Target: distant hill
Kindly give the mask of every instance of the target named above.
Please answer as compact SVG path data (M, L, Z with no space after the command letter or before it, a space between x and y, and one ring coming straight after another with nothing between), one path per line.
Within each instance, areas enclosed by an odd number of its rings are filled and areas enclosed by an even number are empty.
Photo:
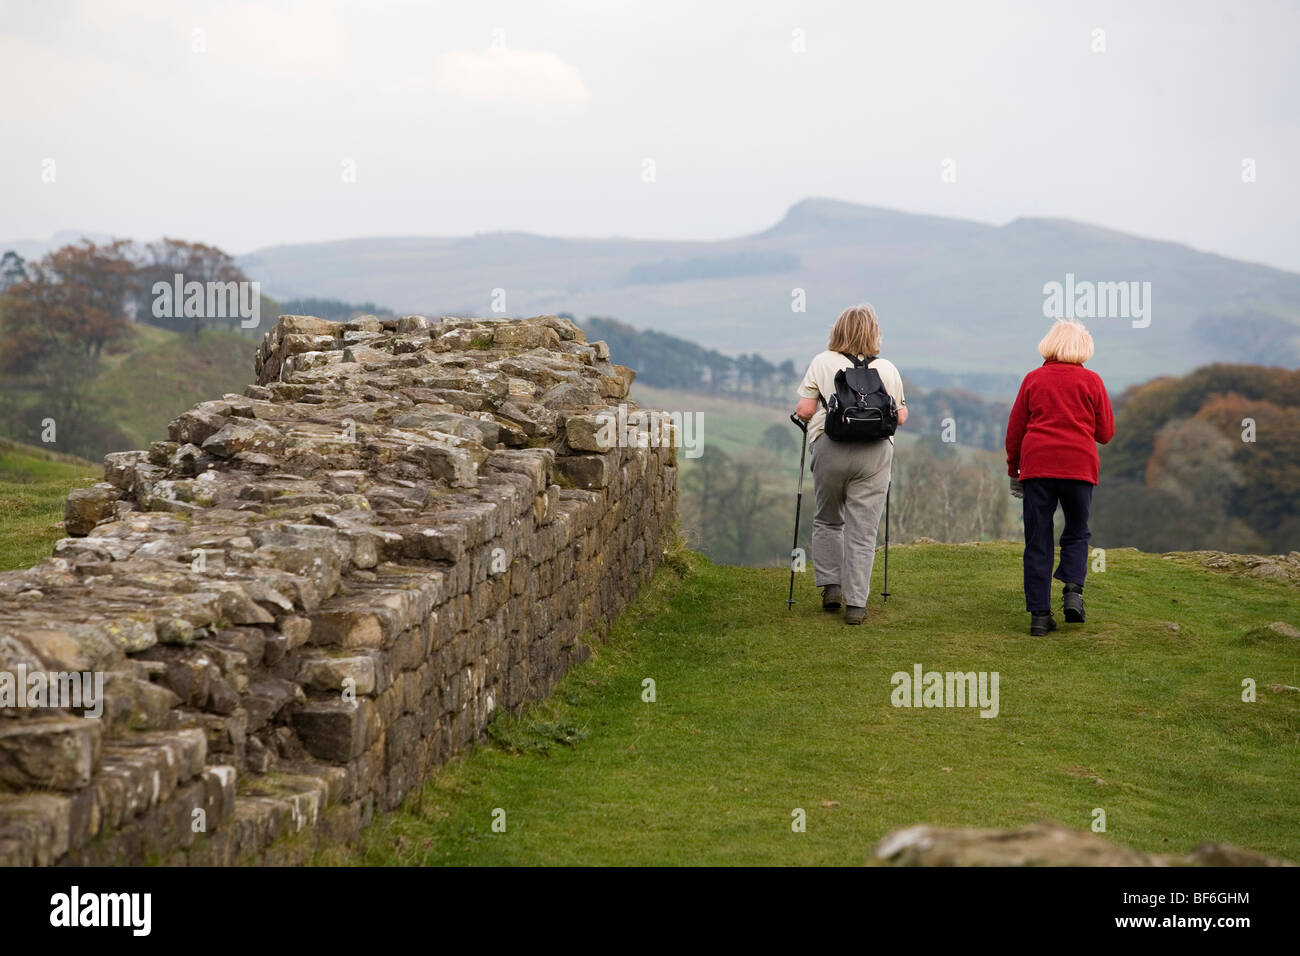
M0 240L0 254L8 250L13 250L26 260L37 260L46 254L64 246L86 240L101 243L110 242L113 237L108 233L71 229L56 232L46 239L16 239Z
M1034 347L1043 331L1044 283L1065 283L1067 272L1086 282L1151 282L1152 313L1149 328L1135 328L1123 318L1088 319L1099 349L1093 365L1116 390L1161 374L1181 374L1211 360L1300 366L1300 275L1067 220L1019 219L1002 226L901 212L825 199L798 202L774 227L754 235L710 242L559 238L519 233L491 233L462 238L375 238L270 247L243 256L239 264L274 297L321 296L353 301L382 301L397 311L490 314L495 289L504 290L506 314L612 315L637 327L679 335L726 354L758 353L774 364L792 358L798 366L824 345L827 327L841 308L861 300L873 301L884 325L886 352L903 370L934 386L955 386L1004 398L1038 358ZM794 289L805 290L806 312L791 311Z

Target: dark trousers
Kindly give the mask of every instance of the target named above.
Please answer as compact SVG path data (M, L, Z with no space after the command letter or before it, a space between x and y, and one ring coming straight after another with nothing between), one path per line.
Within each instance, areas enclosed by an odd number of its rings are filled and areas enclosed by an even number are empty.
M1040 478L1023 480L1024 568L1024 587L1027 611L1046 614L1051 608L1051 578L1082 587L1085 581L1089 551L1090 531L1088 525L1093 485L1087 481L1068 479ZM1060 540L1060 560L1053 575L1054 541L1054 517L1058 502L1063 510L1065 525Z

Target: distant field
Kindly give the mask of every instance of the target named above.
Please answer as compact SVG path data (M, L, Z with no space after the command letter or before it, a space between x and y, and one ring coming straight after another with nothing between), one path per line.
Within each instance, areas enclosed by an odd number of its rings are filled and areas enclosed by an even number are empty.
M50 555L54 542L65 535L62 523L64 499L71 489L92 483L102 477L102 468L91 463L52 454L45 450L0 439L0 571L25 568Z
M718 448L732 457L764 446L763 432L773 424L787 429L796 444L801 434L788 419L794 405L792 400L789 410L720 396L655 388L634 382L631 397L643 407L671 411L691 412L702 415L704 449ZM794 464L793 473L798 463L796 447Z

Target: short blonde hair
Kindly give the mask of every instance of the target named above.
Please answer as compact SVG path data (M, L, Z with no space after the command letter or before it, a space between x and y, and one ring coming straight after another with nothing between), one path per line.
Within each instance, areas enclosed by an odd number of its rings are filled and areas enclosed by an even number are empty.
M1091 335L1083 324L1073 319L1057 319L1053 326L1039 343L1038 350L1044 359L1082 365L1094 356L1094 344Z
M845 309L840 315L831 330L828 346L828 350L852 355L875 356L879 354L881 347L881 334L875 310L871 304L862 304Z

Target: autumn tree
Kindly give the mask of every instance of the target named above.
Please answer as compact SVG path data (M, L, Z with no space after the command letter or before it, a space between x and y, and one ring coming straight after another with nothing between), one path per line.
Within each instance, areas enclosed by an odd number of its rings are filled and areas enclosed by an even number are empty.
M106 429L89 391L103 353L123 347L132 333L128 310L134 272L129 243L121 240L101 245L86 240L57 250L23 269L25 276L0 295L0 370L4 376L7 417L19 417L10 427L29 437L39 434L45 421L54 421L60 448L84 455L96 448ZM23 392L35 393L36 401L19 403L15 397Z
M202 323L217 317L204 314L184 316L183 302L173 302L173 315L160 317L154 315L155 285L161 282L172 288L176 276L180 275L184 283L197 282L205 285L210 282L244 282L248 279L231 256L216 246L168 238L145 245L140 252L135 281L136 318L140 321L174 329L182 322L188 322L188 328L193 338L198 338ZM232 318L232 325L238 324L238 318Z
M1300 404L1285 405L1272 401L1247 399L1235 393L1215 397L1206 403L1196 418L1212 426L1222 435L1234 466L1242 477L1242 488L1231 502L1231 512L1244 521L1266 540L1271 551L1300 550Z
M5 291L0 323L0 368L11 373L40 373L43 367L64 356L82 356L95 363L104 351L123 344L131 334L128 304L132 290L134 265L129 257L130 244L124 239L101 245L85 240L56 250L25 269L26 276Z

